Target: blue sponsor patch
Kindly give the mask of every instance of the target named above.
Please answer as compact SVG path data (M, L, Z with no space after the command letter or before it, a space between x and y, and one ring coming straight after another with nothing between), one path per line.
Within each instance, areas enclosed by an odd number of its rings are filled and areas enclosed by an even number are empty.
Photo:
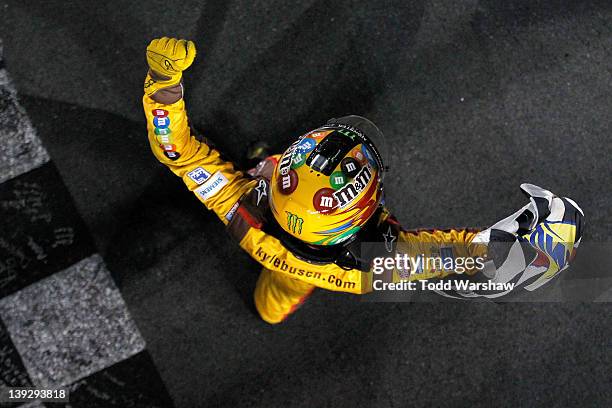
M240 203L238 202L236 202L226 214L225 217L227 221L231 221L236 212L238 208Z
M199 194L202 199L206 200L214 196L223 189L223 187L229 183L229 180L218 170L210 179L201 186L194 190L195 193Z
M193 181L199 185L203 184L210 176L210 173L200 167L198 167L193 170L187 173L188 177L192 179Z
M154 126L159 129L164 129L169 127L170 123L170 119L167 117L154 117L153 122Z
M296 153L297 152L304 154L308 153L314 149L316 145L316 141L314 139L310 138L303 138L305 139L301 140L296 149Z
M377 163L369 149L367 148L365 144L362 144L362 149L361 147L362 152L370 164L375 168L377 168Z

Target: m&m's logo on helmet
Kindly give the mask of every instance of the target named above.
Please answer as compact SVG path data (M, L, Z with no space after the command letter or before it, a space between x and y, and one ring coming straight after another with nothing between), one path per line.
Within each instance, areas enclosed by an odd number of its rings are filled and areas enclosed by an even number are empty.
M372 153L373 145L359 130L348 127L324 126L297 139L282 155L273 174L269 199L271 211L277 223L284 231L301 240L316 245L332 245L344 242L354 235L371 216L381 201L382 192L378 152Z
M299 138L298 141L294 142L281 158L278 165L278 179L277 181L279 190L286 195L293 193L296 189L299 182L299 178L295 170L291 168L294 160L293 154L298 146Z
M362 167L360 171L355 175L353 182L347 184L338 190L334 192L334 196L338 202L340 208L344 208L348 204L354 200L359 194L368 184L372 178L372 173L368 165Z

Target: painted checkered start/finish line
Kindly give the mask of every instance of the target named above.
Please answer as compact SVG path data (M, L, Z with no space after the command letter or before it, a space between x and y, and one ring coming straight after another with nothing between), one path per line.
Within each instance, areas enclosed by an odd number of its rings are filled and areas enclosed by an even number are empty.
M145 347L145 342L131 316L122 297L102 259L96 252L90 236L56 168L19 103L2 58L2 43L0 39L0 378L0 389L8 387L66 387L70 392L70 401L65 407L167 407L172 405L165 387ZM41 401L20 405L26 407L45 407Z

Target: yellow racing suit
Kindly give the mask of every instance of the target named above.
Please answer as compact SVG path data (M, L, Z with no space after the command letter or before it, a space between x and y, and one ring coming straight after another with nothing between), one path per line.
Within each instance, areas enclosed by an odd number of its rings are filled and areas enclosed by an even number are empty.
M261 163L251 175L238 171L232 163L222 159L219 152L190 128L180 85L179 98L177 102L163 103L177 98L164 98L162 94L144 95L143 102L151 150L157 159L183 180L186 185L205 206L216 214L247 253L263 266L254 294L255 305L263 320L272 324L281 322L298 307L316 287L329 290L363 294L372 290L372 272L342 267L332 262L325 263L310 261L293 253L277 237L266 231L265 211L261 207L265 206L267 201L264 190L276 158L272 157ZM403 244L409 254L433 254L441 244L457 243L464 256L473 256L481 250L470 244L478 231L474 229L424 230L404 231L387 210L377 212L377 219L371 220L385 236L397 245ZM447 276L447 272L432 270L426 270L405 279L424 279Z

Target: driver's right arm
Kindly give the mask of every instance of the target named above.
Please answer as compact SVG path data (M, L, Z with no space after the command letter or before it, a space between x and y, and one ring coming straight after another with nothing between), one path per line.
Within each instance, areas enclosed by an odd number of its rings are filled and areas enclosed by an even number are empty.
M238 237L233 233L241 247L263 266L291 278L301 280L325 289L355 293L364 293L370 290L371 274L354 269L348 270L331 263L320 265L296 257L276 238L264 232L260 224L247 221L252 220L242 205L241 199L259 182L245 177L229 162L222 159L219 153L206 142L198 140L189 125L183 97L181 74L191 63L195 55L195 47L192 42L163 38L151 42L147 50L147 58L150 68L145 81L143 103L147 124L150 147L157 159L183 180L190 190L227 225L235 211L238 216L233 216L233 225L243 219L247 220Z
M183 94L181 79L182 70L188 68L195 56L195 47L192 42L165 38L152 41L147 50L147 58L150 67L144 86L143 106L147 122L148 138L151 149L156 158L178 176L205 206L214 211L224 224L228 224L228 214L243 195L253 187L254 182L244 177L240 171L235 170L233 164L222 159L219 152L209 145L206 140L199 140L189 125Z

